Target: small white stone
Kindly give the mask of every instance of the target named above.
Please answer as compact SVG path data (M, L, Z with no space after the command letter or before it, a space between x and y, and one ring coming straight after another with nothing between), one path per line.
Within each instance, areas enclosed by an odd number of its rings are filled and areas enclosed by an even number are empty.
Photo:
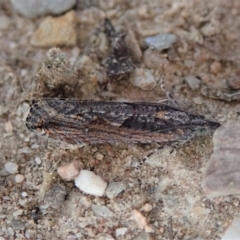
M86 170L81 170L79 175L78 176L75 180L75 184L79 189L85 193L90 194L96 196L102 196L104 193L107 186L107 184L101 177L90 171Z
M96 159L102 161L104 157L104 155L98 152L95 154Z
M12 50L17 49L15 48L19 45L15 42L9 42L9 48Z
M115 232L116 237L119 237L125 235L126 231L127 233L128 228L124 227L116 229L116 234Z
M21 193L22 197L27 197L28 196L27 192L23 192Z
M193 100L194 103L198 105L201 105L202 103L202 98L200 97L194 97Z
M26 238L29 239L36 239L36 230L31 229L27 229L25 233Z
M29 72L25 69L22 69L20 73L21 77L25 77L28 73Z
M22 175L20 174L16 174L18 175L15 175L15 181L16 183L20 183L24 181L23 180L26 178Z
M155 77L153 75L152 71L148 70L149 69L136 68L133 73L133 78L132 76L131 82L134 86L138 87L143 90L148 91L149 91L155 88L157 84Z
M152 209L152 205L151 205L147 203L139 210L146 212L150 212Z
M5 163L5 169L7 172L11 174L15 174L18 170L18 165L16 163L12 162L9 162Z
M22 215L23 211L24 210L20 209L18 210L17 210L13 212L13 216L16 217L20 215Z
M140 166L140 163L138 159L134 158L131 162L131 167L136 168Z
M166 49L170 48L174 42L175 43L177 40L177 39L176 35L172 34L159 34L159 35L147 37L145 38L145 42L148 46L158 50L160 51Z
M35 161L39 166L41 163L41 159L39 157L35 157Z
M26 201L22 199L19 199L18 204L21 206L25 206L26 205Z

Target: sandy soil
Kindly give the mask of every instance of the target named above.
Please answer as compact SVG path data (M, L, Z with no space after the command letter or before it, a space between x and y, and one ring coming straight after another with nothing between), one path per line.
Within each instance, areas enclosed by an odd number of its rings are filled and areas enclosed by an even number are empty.
M135 167L134 162L140 162L143 158L156 145L145 145L109 144L70 149L62 144L49 142L45 139L40 138L26 128L25 120L29 110L31 95L35 85L34 78L46 56L47 49L30 46L30 39L37 27L44 17L32 20L20 16L12 10L8 1L0 0L0 14L6 16L10 22L7 28L0 31L0 178L0 239L154 239L220 239L233 218L240 213L238 196L228 196L209 200L204 194L201 187L206 165L212 152L212 136L197 138L172 151L169 147L154 154L141 167ZM203 114L209 119L224 123L230 120L239 120L240 107L237 102L226 102L203 97L198 89L194 91L184 82L185 76L197 76L206 84L218 89L226 88L226 80L239 79L240 33L240 2L236 0L192 1L188 0L176 1L121 1L114 0L93 9L79 6L74 9L77 17L77 29L78 42L76 47L61 47L67 58L74 62L74 67L78 69L83 50L94 30L105 17L109 17L117 28L127 19L134 30L144 55L139 62L135 62L135 66L159 70L159 62L164 62L164 73L166 77L166 87L172 92L182 109L198 114ZM159 86L150 91L144 91L134 86L128 81L119 81L111 86L105 82L96 81L94 77L81 72L80 87L73 95L78 98L141 101L156 101L165 98ZM60 179L56 172L57 167L75 160L81 162L84 169L92 170L108 183L116 181L126 185L126 190L113 199L92 196L85 194L75 187L74 182L67 182ZM169 31L178 37L178 41L168 53L168 60L158 53L149 51L141 45L143 37ZM67 194L66 199L50 199L42 201L44 194L55 183L65 186ZM18 166L18 172L26 178L22 183L15 183L15 175L4 172L4 163L14 161ZM146 218L148 228L143 229L132 217L133 210L137 210ZM110 211L104 215L94 213L92 205L106 206ZM56 208L48 207L49 201L62 204ZM123 228L124 235L115 237L117 230ZM104 156L102 160L98 159L99 154Z

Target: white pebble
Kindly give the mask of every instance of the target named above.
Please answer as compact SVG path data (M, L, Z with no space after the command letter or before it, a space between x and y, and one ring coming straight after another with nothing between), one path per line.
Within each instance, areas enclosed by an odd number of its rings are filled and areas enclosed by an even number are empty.
M90 171L86 170L81 170L79 175L78 176L75 180L75 184L79 189L85 193L90 194L96 196L102 196L104 193L107 186L107 184L101 177Z
M35 157L35 161L39 166L41 163L41 159L39 157Z
M166 49L170 48L171 47L173 43L177 41L177 39L176 35L172 34L159 34L159 35L147 37L145 38L145 42L148 46L158 50L160 51Z
M139 160L134 158L131 162L131 167L136 168L140 166L140 164Z
M20 183L24 181L23 180L26 178L22 175L20 174L16 174L18 175L15 175L15 181L16 183Z
M143 90L148 91L149 91L155 88L157 84L156 81L156 80L153 75L152 71L148 70L149 69L136 68L133 73L133 79L132 77L131 82L134 86L138 87Z
M95 154L96 159L102 161L104 157L104 155L98 152Z
M139 210L146 212L150 212L152 209L152 205L151 205L147 203Z
M12 162L9 162L5 163L5 169L7 172L11 174L15 174L18 170L18 165L16 163Z
M27 197L28 196L27 192L23 192L21 193L22 197Z
M124 227L116 229L115 233L116 231L115 235L116 233L116 237L119 237L125 235L126 231L127 233L128 228Z
M22 209L18 209L20 210L17 210L13 212L13 216L16 217L23 214L23 210Z

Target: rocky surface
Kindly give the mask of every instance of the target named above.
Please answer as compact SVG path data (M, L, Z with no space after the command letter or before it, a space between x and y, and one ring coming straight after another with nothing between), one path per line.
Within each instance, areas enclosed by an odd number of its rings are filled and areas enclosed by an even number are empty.
M66 78L70 86L63 85L63 91L67 97L99 100L156 102L166 98L157 82L151 81L151 88L146 87L151 79L156 80L164 73L166 87L174 96L181 108L192 113L201 114L226 126L227 121L240 122L240 104L236 101L213 100L200 94L199 85L204 84L215 89L223 90L230 86L234 91L239 88L239 75L240 37L239 26L240 3L236 0L230 1L190 1L156 0L146 1L78 1L76 7L69 12L72 7L65 8L66 15L58 13L59 16L43 16L30 19L16 13L9 0L1 0L0 5L0 136L0 239L123 239L222 239L234 230L234 217L240 215L238 192L209 199L202 186L208 167L216 153L216 141L223 138L214 136L214 147L212 143L212 134L197 138L174 149L168 146L158 151L152 151L160 147L153 144L116 144L88 145L80 147L66 146L59 142L55 143L39 137L32 133L26 128L25 121L29 111L31 100L46 93L50 94L60 90L54 84L62 83ZM133 60L134 69L141 69L143 76L147 75L148 79L141 78L143 89L132 85L132 75L118 81L108 82L106 78L106 59L111 51L109 40L101 27L105 17L111 20L117 32L123 32L128 34L125 39ZM90 171L103 180L106 187L118 182L100 197L87 194L77 188L66 173L64 180L56 173L60 166L66 166L79 161L82 170ZM39 26L47 19L58 22L58 29L49 24L51 35L42 35L45 39L37 39L46 42L54 31L54 41L49 45L32 45L31 41ZM162 51L147 47L145 37L173 33L178 39ZM61 36L65 39L60 53L54 48L60 55L48 65L47 46L56 47ZM234 131L225 130L225 144L229 143L230 150L223 159L229 163L234 160L229 153L240 144L231 145L229 139L234 139ZM66 25L61 19L70 15L70 21ZM40 79L42 84L37 95L36 88ZM60 22L64 28L64 36L61 31ZM220 160L220 150L215 160ZM6 168L7 163L16 164ZM149 77L149 71L155 78ZM36 79L37 72L41 77ZM25 5L26 10L31 5ZM75 178L75 172L70 178Z

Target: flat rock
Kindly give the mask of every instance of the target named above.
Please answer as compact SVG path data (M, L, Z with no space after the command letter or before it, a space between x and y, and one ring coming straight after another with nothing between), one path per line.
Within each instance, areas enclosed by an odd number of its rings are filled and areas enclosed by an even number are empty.
M177 40L177 39L176 35L172 34L165 33L167 34L161 34L153 36L150 36L145 38L145 42L147 45L148 46L159 51L170 48Z
M54 184L50 190L45 194L44 199L44 203L50 206L55 209L57 209L61 207L65 200L65 197L67 193L65 189L65 186L63 186L59 184Z
M190 76L187 76L186 75L185 80L189 87L193 90L198 90L200 88L201 80L194 76L188 75Z
M106 194L108 198L112 199L118 196L121 192L125 190L126 186L121 182L111 182L108 186L106 190Z
M46 17L40 24L38 28L33 35L30 41L30 42L33 46L40 47L46 47L67 46L75 46L77 41L77 35L75 29L76 24L76 20L74 11L71 11L60 17Z
M22 221L17 219L13 219L10 223L10 224L13 228L15 230L24 230L25 228L25 223Z
M214 147L214 151L206 168L205 175L202 186L205 193L209 198L211 198L233 194L240 194L240 147L239 143L240 139L240 123L234 123L230 122L225 124L215 131L213 139Z

